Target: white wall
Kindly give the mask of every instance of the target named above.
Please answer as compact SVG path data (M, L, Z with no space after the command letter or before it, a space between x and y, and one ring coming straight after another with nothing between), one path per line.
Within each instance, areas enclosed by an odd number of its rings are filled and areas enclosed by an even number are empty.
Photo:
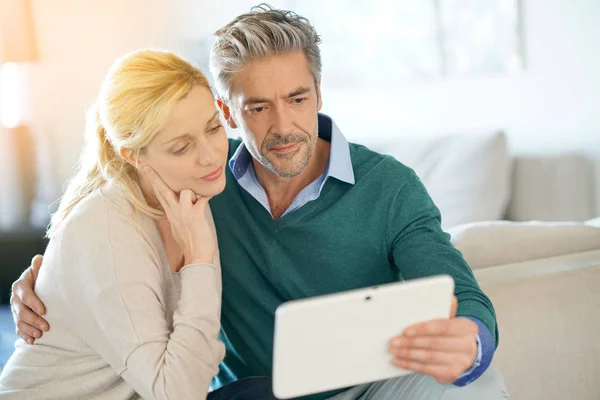
M31 109L31 125L41 141L49 141L51 146L52 166L56 180L51 183L54 191L60 191L62 186L71 175L82 144L86 108L92 103L98 92L100 83L114 59L134 49L142 47L164 47L173 48L177 45L173 14L169 2L161 0L50 0L32 0L40 56L39 61L29 66Z
M518 151L552 152L586 148L600 148L600 0L523 0L527 69L517 76L436 81L393 88L374 88L367 92L343 92L327 90L327 65L324 66L324 108L351 139L361 142L400 136L452 132L479 131L495 128L506 129L511 145ZM132 49L147 46L163 46L179 51L194 41L207 36L257 1L145 0L51 0L33 0L42 60L32 68L33 123L36 129L48 137L52 144L58 187L69 177L81 145L85 108L95 97L100 82L112 60ZM275 6L290 3L283 0L270 2Z
M353 139L360 140L375 136L381 138L402 135L427 134L442 132L480 131L489 128L502 128L508 132L511 146L518 152L548 152L565 151L591 147L600 152L600 23L600 0L523 0L524 16L526 69L517 76L440 81L406 86L389 90L374 87L371 92L357 93L326 93L324 110L336 117L341 128ZM348 107L354 112L345 112Z

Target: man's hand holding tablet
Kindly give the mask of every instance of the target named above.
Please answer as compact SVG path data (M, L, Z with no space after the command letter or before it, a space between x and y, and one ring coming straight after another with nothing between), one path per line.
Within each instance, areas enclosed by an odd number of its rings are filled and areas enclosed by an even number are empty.
M392 363L401 368L432 376L441 384L450 384L454 382L466 371L471 368L477 356L477 347L476 336L478 332L478 325L468 318L456 317L457 309L457 299L453 295L451 316L447 319L439 319L418 323L407 327L403 333L393 338L390 342L390 351L393 356Z

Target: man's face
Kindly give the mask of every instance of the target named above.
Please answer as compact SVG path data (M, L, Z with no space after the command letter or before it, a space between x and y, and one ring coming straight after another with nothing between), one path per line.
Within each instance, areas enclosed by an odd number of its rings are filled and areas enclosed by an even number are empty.
M274 56L248 63L241 72L237 73L234 77L230 95L231 102L230 106L232 126L240 128L242 138L252 156L265 167L280 177L289 178L300 175L305 169L316 147L318 139L318 122L317 114L322 105L319 89L316 85L305 54L301 51Z

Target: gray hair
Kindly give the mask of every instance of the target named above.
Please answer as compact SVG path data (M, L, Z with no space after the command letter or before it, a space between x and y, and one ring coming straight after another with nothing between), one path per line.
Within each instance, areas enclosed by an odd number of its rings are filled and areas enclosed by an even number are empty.
M316 85L321 80L321 59L319 45L321 41L319 36L314 28L307 19L291 11L278 10L265 3L259 5L253 7L249 13L240 15L226 26L215 32L217 39L211 51L210 64L210 69L217 92L227 103L230 99L230 92L234 74L240 71L249 61L296 51L304 51Z

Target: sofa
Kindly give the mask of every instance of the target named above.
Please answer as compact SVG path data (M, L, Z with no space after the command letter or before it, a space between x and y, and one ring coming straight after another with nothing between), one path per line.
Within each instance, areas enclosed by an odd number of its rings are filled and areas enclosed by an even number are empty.
M600 400L600 258L600 219L592 219L600 213L598 190L600 179L596 162L585 153L513 155L502 132L472 134L437 137L396 139L366 145L384 153L390 154L416 171L441 211L443 228L451 235L452 242L464 255L481 287L494 303L501 339L492 364L502 371L512 399L521 400Z

